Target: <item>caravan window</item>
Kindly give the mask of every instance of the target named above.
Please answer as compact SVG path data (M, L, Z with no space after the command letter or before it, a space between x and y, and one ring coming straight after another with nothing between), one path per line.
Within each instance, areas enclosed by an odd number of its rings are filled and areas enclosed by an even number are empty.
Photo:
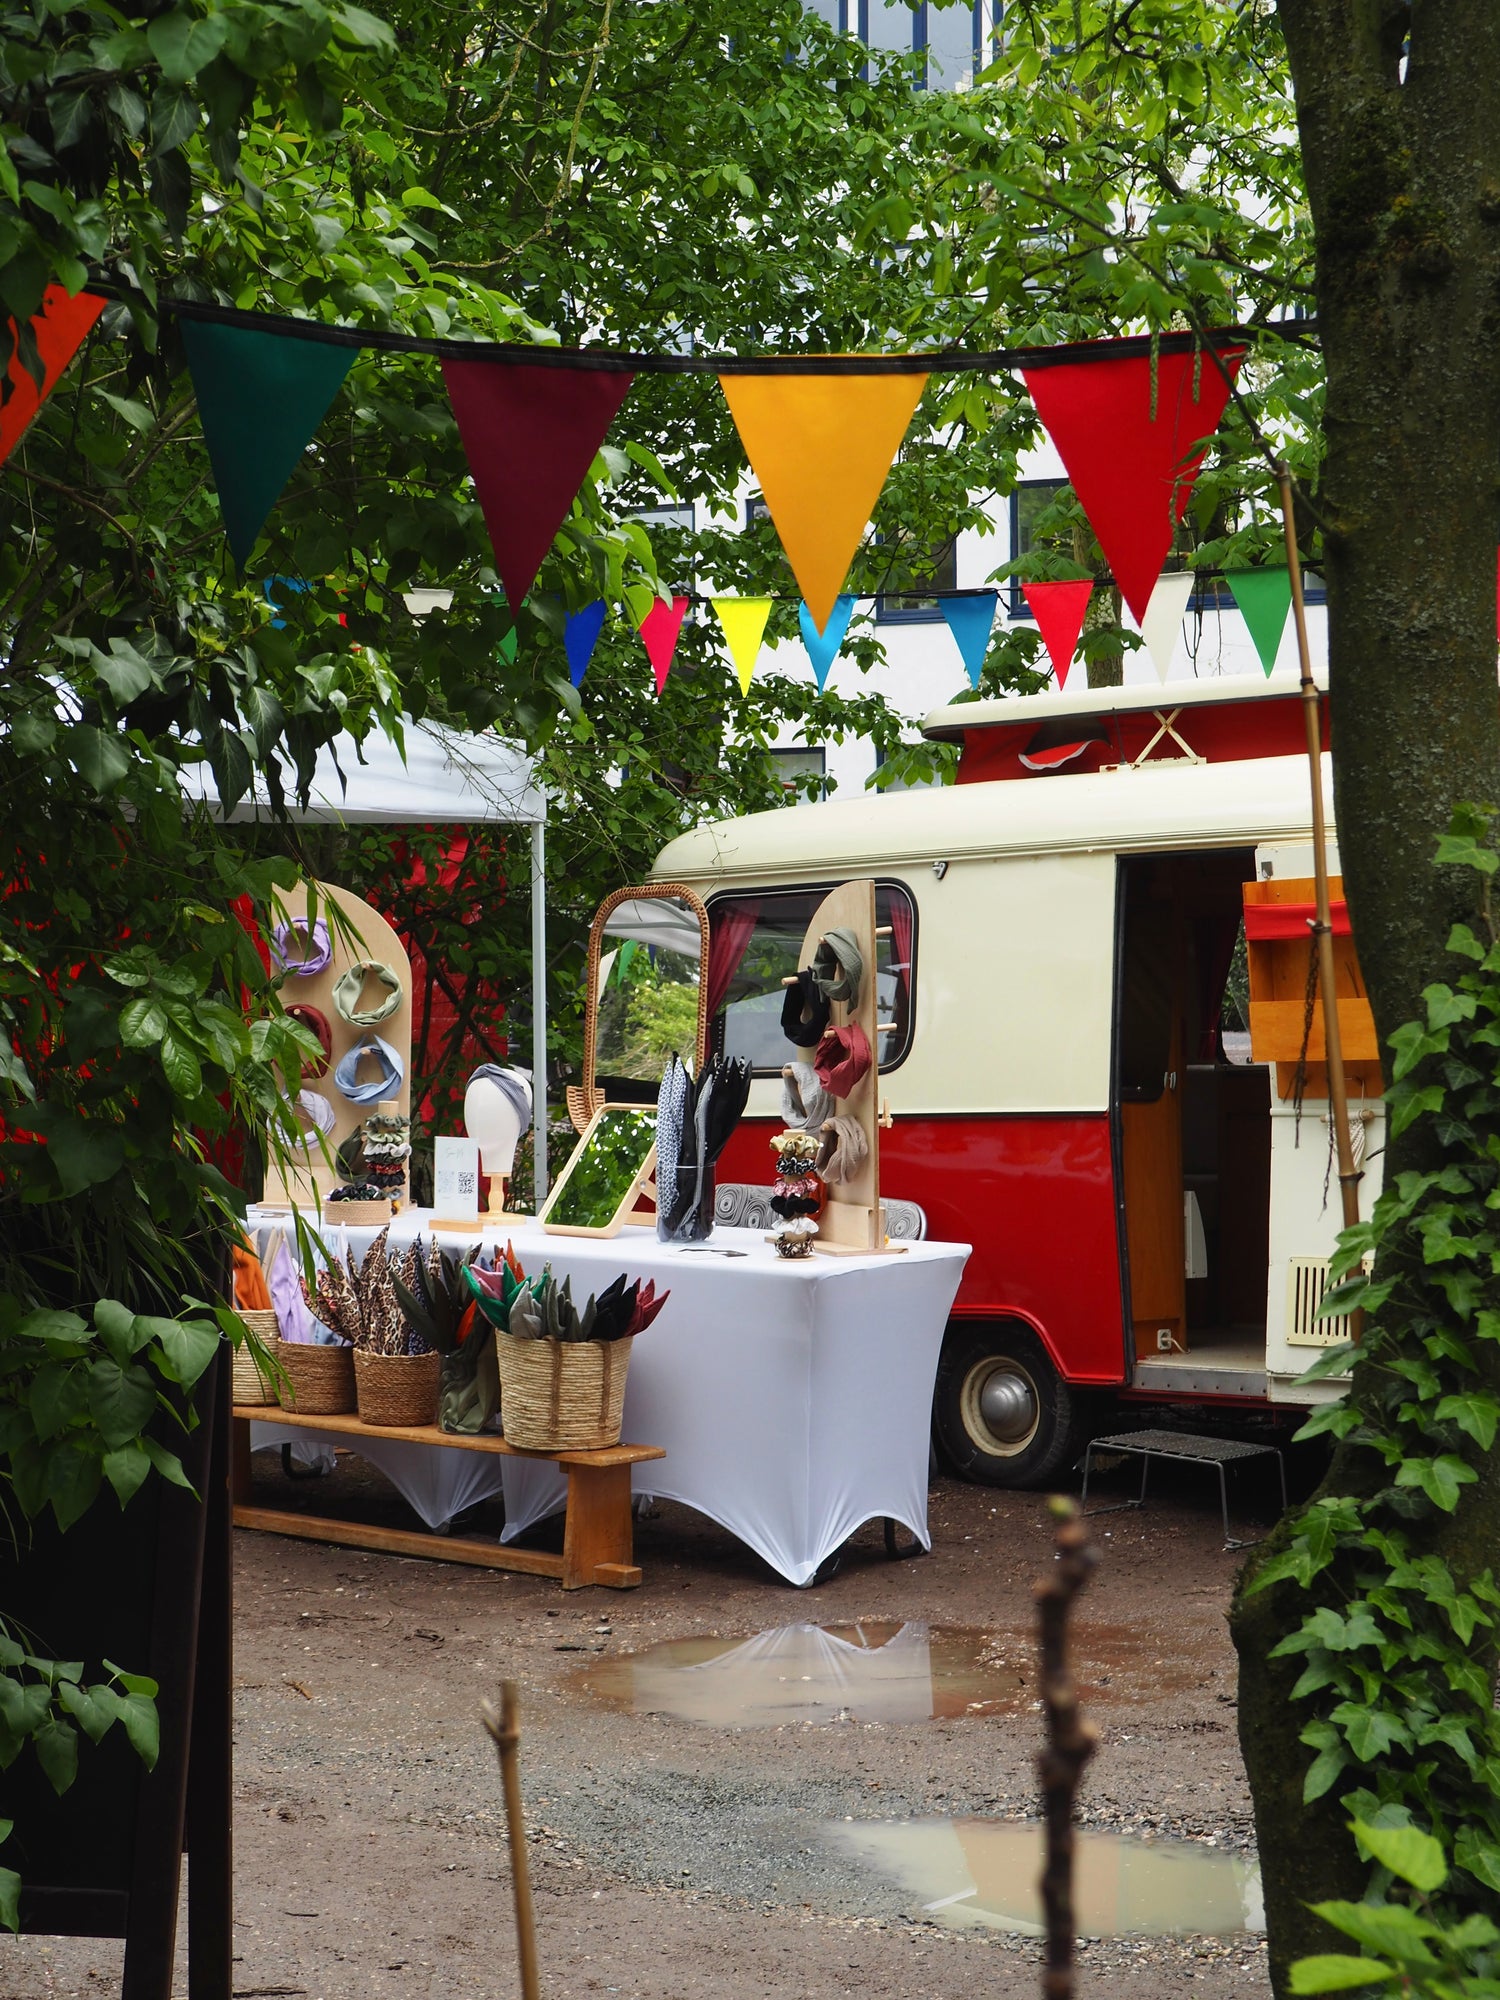
M748 1058L758 1073L775 1073L800 1054L781 1034L782 978L800 971L802 943L817 909L833 884L794 891L733 894L714 897L708 904L712 936L709 973L709 1003L712 1045L727 1056ZM896 1024L893 1032L880 1037L880 1068L887 1071L902 1062L911 1044L916 950L915 910L907 890L899 884L876 883L876 920L891 933L877 941L877 1022Z

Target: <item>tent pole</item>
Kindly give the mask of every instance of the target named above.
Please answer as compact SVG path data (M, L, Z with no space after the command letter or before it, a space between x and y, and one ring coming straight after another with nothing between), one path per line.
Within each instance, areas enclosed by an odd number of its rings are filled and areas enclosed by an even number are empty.
M545 828L539 819L531 827L531 863L533 1078L534 1197L536 1210L540 1212L549 1188L547 1136L547 1026Z

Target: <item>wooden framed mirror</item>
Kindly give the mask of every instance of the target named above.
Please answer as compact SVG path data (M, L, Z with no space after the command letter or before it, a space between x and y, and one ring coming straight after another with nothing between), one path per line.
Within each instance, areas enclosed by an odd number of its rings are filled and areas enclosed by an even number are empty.
M619 1103L655 1106L661 1074L675 1052L698 1072L708 1056L707 979L710 933L707 908L692 889L676 883L654 883L617 889L599 905L591 927L587 962L585 1039L582 1082L567 1091L568 1115L581 1133L602 1105Z

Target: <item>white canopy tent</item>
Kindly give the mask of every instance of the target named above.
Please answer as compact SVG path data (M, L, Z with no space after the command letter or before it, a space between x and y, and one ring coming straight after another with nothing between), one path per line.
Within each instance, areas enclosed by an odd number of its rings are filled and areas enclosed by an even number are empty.
M534 1142L535 1197L539 1208L548 1190L546 1114L547 1001L546 997L545 852L546 799L536 782L533 764L522 749L489 732L471 734L405 719L401 748L384 735L371 735L361 747L345 734L319 753L306 807L289 798L285 816L295 823L458 824L495 823L530 826L531 868ZM202 763L183 772L184 791L212 808L220 803L210 767ZM232 822L256 821L269 815L269 798L258 776L252 793L222 816Z

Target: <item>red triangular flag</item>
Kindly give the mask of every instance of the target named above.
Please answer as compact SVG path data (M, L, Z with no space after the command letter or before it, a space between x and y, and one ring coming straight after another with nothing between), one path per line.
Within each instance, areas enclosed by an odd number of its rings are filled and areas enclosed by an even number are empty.
M634 378L629 373L520 364L443 360L443 373L510 607L518 611Z
M1153 361L1149 354L1106 360L1082 360L1024 370L1027 387L1125 599L1138 621L1142 621L1184 511L1205 449L1199 445L1216 430L1228 398L1230 382L1244 355L1243 348L1209 353L1162 354Z
M8 371L9 388L0 413L0 464L5 461L104 309L105 299L83 292L71 297L63 286L53 285L45 289L41 311L31 321L45 373L40 391L17 350L13 350ZM11 336L15 339L15 321L10 321Z
M683 620L690 599L684 595L675 595L669 604L661 598L655 598L639 629L655 674L657 692L659 697L670 672Z
M1059 688L1064 688L1074 658L1093 587L1092 580L1022 583L1023 594L1032 611L1056 673Z

